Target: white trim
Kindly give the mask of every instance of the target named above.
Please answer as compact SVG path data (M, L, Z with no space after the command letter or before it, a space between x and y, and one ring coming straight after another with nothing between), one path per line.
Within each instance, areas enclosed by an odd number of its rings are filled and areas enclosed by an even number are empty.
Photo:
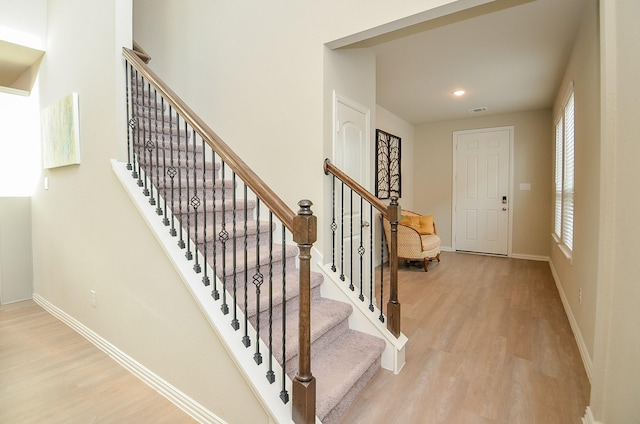
M524 254L512 253L509 257L516 259L520 259L538 261L549 262L551 257L547 256L537 255Z
M469 134L483 132L503 131L505 130L509 131L509 168L508 195L510 200L508 202L508 211L509 215L508 220L507 256L511 258L512 252L513 218L515 204L514 199L513 187L514 175L514 142L515 126L503 126L501 127L481 128L469 130L458 131L454 131L452 137L452 155L453 159L452 170L452 190L451 194L452 204L452 238L451 242L453 251L456 251L456 209L457 205L456 190L457 168L457 136L463 134Z
M575 338L590 384L592 383L592 371L593 363L588 351L587 347L569 303L568 299L560 282L560 279L554 266L553 261L549 261L550 268L566 314Z
M594 418L591 408L588 405L585 412L585 416L582 419L583 424L602 424Z
M196 420L201 423L226 424L226 422L187 395L119 349L77 320L55 306L35 292L32 299L52 315L70 327L112 358L119 364Z

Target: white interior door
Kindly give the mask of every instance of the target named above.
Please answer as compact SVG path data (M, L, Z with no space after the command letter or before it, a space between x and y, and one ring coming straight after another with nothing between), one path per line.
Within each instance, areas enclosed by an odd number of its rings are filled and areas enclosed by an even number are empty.
M513 127L454 132L454 164L455 168L454 185L455 217L453 221L455 225L454 242L455 250L504 255L508 254L509 237L510 171L510 152L512 140Z
M361 203L360 197L354 194L345 186L336 182L336 220L337 226L336 237L340 246L336 246L337 264L345 278L349 278L355 287L359 287L362 278L364 285L368 284L370 272L370 235L372 220L370 208L367 203ZM351 100L336 94L334 100L334 164L365 188L370 189L369 173L370 117L370 110Z

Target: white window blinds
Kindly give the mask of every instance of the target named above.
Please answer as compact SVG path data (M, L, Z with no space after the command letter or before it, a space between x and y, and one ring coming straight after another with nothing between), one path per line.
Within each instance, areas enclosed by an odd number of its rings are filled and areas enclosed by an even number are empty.
M565 106L564 115L564 163L562 213L562 242L569 250L573 249L574 204L574 159L575 155L574 142L574 95L572 91Z
M555 189L554 220L554 233L559 240L561 239L562 231L562 200L563 184L562 180L563 172L563 119L562 117L556 122L555 141Z

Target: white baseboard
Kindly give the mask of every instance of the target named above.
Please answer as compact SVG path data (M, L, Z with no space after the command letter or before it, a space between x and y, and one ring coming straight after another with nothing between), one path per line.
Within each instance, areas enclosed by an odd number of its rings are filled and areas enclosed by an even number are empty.
M549 262L551 257L547 256L535 255L525 254L513 253L509 256L516 259L532 260L535 261L540 261Z
M578 346L579 350L590 384L592 383L592 371L593 363L588 351L587 347L569 303L558 275L555 269L553 262L549 261L550 268L558 291L566 314Z
M585 412L585 416L582 419L583 424L601 424L600 422L596 421L594 417L591 409L588 405Z
M185 412L200 423L215 424L226 424L226 422L166 381L133 359L96 333L46 300L35 292L32 299L51 314L80 334L122 366Z

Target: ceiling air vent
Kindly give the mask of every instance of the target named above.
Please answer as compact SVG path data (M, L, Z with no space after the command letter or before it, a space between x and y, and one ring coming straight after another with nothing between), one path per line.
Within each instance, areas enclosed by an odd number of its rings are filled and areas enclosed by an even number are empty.
M474 108L467 110L471 113L477 113L487 111L487 107L476 107L478 108Z

